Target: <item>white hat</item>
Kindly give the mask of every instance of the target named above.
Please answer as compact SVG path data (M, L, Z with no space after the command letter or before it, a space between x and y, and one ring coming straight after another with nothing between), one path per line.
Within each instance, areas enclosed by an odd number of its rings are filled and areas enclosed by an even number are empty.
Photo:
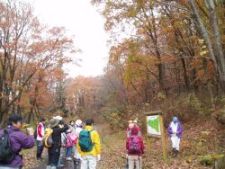
M64 118L60 116L56 116L54 117L52 118L54 119L58 119L56 120L62 121L63 119Z
M137 123L138 121L138 119L137 118L132 122Z
M75 123L76 125L77 126L81 126L83 122L81 121L83 120L78 119L78 121L77 119Z

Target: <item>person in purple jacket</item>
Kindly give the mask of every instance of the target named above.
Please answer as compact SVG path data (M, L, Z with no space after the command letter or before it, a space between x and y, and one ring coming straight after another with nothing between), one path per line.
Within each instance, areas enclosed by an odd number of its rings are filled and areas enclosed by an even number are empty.
M180 142L183 130L182 127L181 123L178 119L178 118L174 116L173 119L168 128L168 133L171 139L173 151L173 152L176 157L179 152L180 148Z
M19 154L22 149L28 149L33 147L35 142L33 135L33 131L31 129L27 130L28 135L24 133L21 131L22 125L22 117L18 115L14 114L9 117L8 125L9 124L7 129L9 134L10 142L11 140L12 150L15 154L14 159L13 157L12 161L7 164L1 164L1 161L0 164L0 169L20 169L23 167L23 163L22 156ZM0 137L2 137L4 131L2 130L0 130Z

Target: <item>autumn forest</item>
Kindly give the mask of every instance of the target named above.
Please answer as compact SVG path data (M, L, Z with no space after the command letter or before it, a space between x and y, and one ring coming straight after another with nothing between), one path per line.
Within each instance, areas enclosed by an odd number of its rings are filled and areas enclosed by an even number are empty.
M36 119L43 114L49 115L58 110L66 115L92 112L102 114L109 120L115 116L118 120L132 116L132 110L139 112L150 109L167 108L166 112L173 111L177 105L178 111L183 105L176 102L192 105L195 111L207 114L223 106L225 86L225 60L224 52L225 40L224 31L225 3L221 0L185 0L171 1L165 0L156 1L134 0L119 1L109 0L105 1L99 0L93 0L92 2L105 18L105 29L110 35L110 48L108 63L105 69L105 74L98 77L84 77L68 78L63 69L63 65L71 61L71 56L80 51L75 48L77 43L67 36L63 27L47 27L41 24L38 19L32 12L32 6L26 3L10 1L0 3L1 12L0 19L1 54L0 63L1 67L0 76L0 122L4 121L10 112L15 112L23 114L28 122ZM190 111L183 109L184 115ZM133 115L138 117L138 112ZM196 103L191 103L193 99ZM222 117L217 117L223 121Z
M104 18L105 23L104 28L109 36L108 43L110 47L103 75L89 77L85 76L69 77L63 67L72 61L80 51L71 35L67 33L66 28L62 27L51 27L41 23L38 17L34 14L32 5L23 1L6 0L0 0L0 126L5 126L8 116L12 113L21 114L24 118L26 123L34 124L42 117L51 117L59 114L65 117L77 117L82 118L91 117L101 124L107 124L111 131L117 131L126 127L128 120L137 118L144 131L145 126L144 113L155 110L163 110L166 126L173 115L177 115L184 122L188 124L205 124L206 118L211 125L217 124L220 131L224 131L225 117L225 7L225 0L91 0L92 4ZM220 146L221 140L225 140L224 136L220 133L220 137L201 152L213 151L220 152L221 146L216 147L209 147L215 144ZM97 62L92 64L98 66ZM102 50L100 45L98 50Z

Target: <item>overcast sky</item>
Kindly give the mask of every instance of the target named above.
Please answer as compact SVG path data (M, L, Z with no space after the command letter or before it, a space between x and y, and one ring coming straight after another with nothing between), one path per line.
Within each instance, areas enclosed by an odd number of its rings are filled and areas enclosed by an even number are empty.
M82 59L81 63L80 61L81 67L79 67L74 64L66 65L65 69L69 74L71 78L78 75L90 76L94 76L99 75L103 73L103 69L107 62L108 53L107 42L107 35L104 29L104 19L97 11L97 9L90 4L90 0L24 0L33 4L35 15L37 15L41 22L50 26L63 26L67 29L69 34L74 35L75 46L82 50L82 53L76 54L75 58L80 58Z

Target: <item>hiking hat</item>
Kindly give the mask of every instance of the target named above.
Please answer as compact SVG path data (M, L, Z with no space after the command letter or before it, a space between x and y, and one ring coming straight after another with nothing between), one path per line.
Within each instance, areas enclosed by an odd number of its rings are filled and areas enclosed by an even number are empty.
M58 119L56 120L62 121L63 119L64 118L60 116L56 116L54 117L52 118L54 119Z
M75 125L78 126L82 126L82 122L83 124L82 120L78 119L77 121L76 119Z
M56 127L60 122L60 120L58 119L54 118L50 120L49 123L49 127L52 128Z

